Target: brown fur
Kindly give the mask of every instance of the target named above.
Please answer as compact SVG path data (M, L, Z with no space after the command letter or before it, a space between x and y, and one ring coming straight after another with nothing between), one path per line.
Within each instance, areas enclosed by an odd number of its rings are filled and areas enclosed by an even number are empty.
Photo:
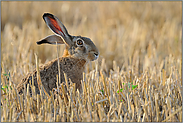
M65 82L65 80L63 72L66 73L68 79L69 81L69 77L73 83L76 83L76 89L79 89L81 92L82 87L81 86L81 81L83 77L83 75L82 77L85 67L86 62L83 58L83 60L71 58L69 57L61 57L60 59L59 57L60 66L61 78L61 82ZM50 90L57 87L56 85L57 79L56 75L59 75L58 70L58 59L54 59L45 65L40 67L40 73L41 81L43 85L44 88L48 94L50 94ZM39 90L37 80L37 72L35 69L33 72L28 74L21 82L17 87L18 93L21 94L23 93L24 88L24 84L26 85L32 83L32 74L34 78L34 82L36 94L39 94ZM29 87L30 91L31 95L32 95L31 87L30 89Z

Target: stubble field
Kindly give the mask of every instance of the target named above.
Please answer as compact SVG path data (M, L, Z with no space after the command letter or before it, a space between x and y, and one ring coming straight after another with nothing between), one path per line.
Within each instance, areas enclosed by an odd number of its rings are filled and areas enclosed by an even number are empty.
M1 2L1 122L8 122L14 121L21 122L29 122L42 121L46 122L63 121L72 122L76 121L85 122L153 122L160 122L164 121L171 122L182 122L182 80L181 75L182 55L182 12L181 2L87 2L20 2L4 2ZM29 94L21 95L17 94L16 86L27 74L36 68L36 64L35 55L37 55L39 60L39 65L44 64L53 59L57 58L57 49L55 45L45 45L37 46L36 42L49 35L53 34L46 25L42 18L42 14L46 12L52 13L57 16L67 28L70 34L75 35L79 35L91 38L100 51L100 55L99 59L88 64L86 70L82 84L83 92L74 91L74 85L69 86L69 92L65 96L55 95L48 96L43 94L30 96ZM58 56L62 56L64 47L61 44L58 48Z

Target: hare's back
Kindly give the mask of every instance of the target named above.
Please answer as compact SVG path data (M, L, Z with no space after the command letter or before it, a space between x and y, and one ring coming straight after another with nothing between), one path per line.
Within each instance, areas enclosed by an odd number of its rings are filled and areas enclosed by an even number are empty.
M84 71L85 63L85 61L77 59L65 57L63 57L59 59L60 71L61 83L66 81L65 80L64 73L67 75L68 82L70 83L69 78L74 83L76 83L76 88L81 89L81 85L82 75ZM46 92L49 94L52 89L57 87L57 75L59 75L58 64L58 59L55 59L44 65L39 68L40 72L40 74L41 82ZM39 90L37 80L37 72L35 69L33 72L28 74L17 87L19 94L23 93L24 87L24 83L26 88L27 88L27 84L33 85L32 84L32 79L34 82L34 83L36 94L39 94ZM32 94L31 88L29 88L30 93ZM33 76L33 79L32 78Z

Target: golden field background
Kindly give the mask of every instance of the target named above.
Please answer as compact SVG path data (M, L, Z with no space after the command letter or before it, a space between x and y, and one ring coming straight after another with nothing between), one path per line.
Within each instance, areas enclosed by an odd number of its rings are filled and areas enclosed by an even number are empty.
M79 35L91 38L98 48L100 52L100 56L98 60L88 64L86 74L86 82L84 87L86 90L79 97L76 93L74 99L81 99L81 103L69 101L69 106L59 100L59 105L57 108L59 113L55 114L55 106L57 103L53 100L49 102L49 98L45 97L39 105L40 109L36 109L37 114L31 113L31 108L22 109L22 102L17 100L23 98L16 94L16 89L7 93L0 91L4 94L1 99L1 111L1 121L99 121L133 122L154 121L182 121L182 113L180 110L182 106L182 98L181 94L182 88L181 79L182 48L181 50L182 42L182 11L181 2L122 2L118 1L112 2L57 2L7 2L3 1L1 5L1 67L2 71L1 76L1 86L8 85L15 87L26 74L32 71L35 67L35 53L37 54L41 65L57 57L57 53L56 46L52 45L45 45L37 46L36 42L48 35L53 34L46 25L42 18L43 13L48 12L54 14L61 20L68 30L71 35ZM128 82L132 83L139 86L133 90L132 88L125 90L126 86L128 89ZM41 108L42 104L47 104L54 109L53 113L45 108ZM26 97L26 107L35 105L32 103L28 103L33 97ZM59 107L66 108L71 107L67 111L66 116ZM62 55L64 46L59 46L59 56ZM10 74L9 81L4 74ZM116 92L122 88L124 89L120 94ZM102 89L104 94L99 94ZM76 107L72 107L72 102Z

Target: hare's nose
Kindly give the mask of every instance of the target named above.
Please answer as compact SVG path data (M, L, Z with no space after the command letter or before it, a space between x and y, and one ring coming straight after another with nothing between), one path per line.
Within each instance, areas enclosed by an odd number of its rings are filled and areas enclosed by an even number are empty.
M94 54L97 58L98 54L98 53L94 53Z
M95 59L98 59L99 55L100 54L95 52L94 55L95 55Z

